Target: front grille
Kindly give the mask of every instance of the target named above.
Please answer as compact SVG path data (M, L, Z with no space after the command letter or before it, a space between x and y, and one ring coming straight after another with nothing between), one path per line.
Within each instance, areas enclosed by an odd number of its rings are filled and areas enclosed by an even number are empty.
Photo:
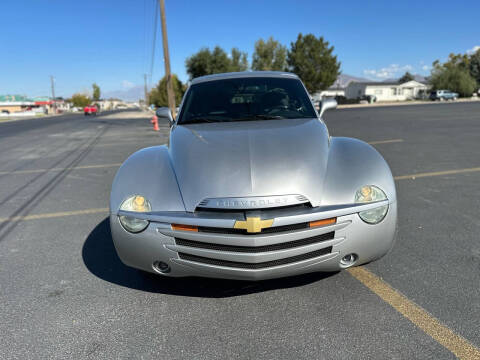
M297 223L299 224L294 224L274 227L266 228L261 231L261 233L249 233L244 229L225 228L207 227L199 227L198 230L200 232L212 233L227 234L232 234L253 235L284 232L289 232L309 228L309 223Z
M274 251L288 249L317 243L333 239L334 237L334 232L327 233L299 240L275 244L272 244L260 246L239 246L218 244L195 241L179 238L175 238L176 245L197 248L220 251L225 251L243 253L256 253Z
M233 268L248 269L256 270L257 269L263 269L298 262L310 259L331 253L332 246L304 254L282 259L270 261L259 263L247 263L230 261L203 257L184 253L179 253L180 259L206 264L227 267Z

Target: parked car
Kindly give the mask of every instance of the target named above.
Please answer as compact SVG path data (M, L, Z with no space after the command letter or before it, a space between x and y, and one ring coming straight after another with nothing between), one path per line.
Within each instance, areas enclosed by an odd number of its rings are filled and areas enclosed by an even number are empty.
M430 99L434 101L454 100L458 100L459 94L451 91L449 90L435 90L430 93Z
M84 114L85 116L90 115L97 115L98 109L96 105L89 105L84 108Z
M173 277L198 276L250 280L268 279L318 271L336 271L379 259L389 251L393 244L397 218L395 183L388 165L375 148L360 140L343 137L331 137L322 118L324 112L337 106L334 99L322 99L320 113L316 113L305 87L296 75L282 72L245 72L211 75L194 79L187 91L179 114L174 120L169 108L160 108L155 112L158 118L170 123L170 138L166 145L145 148L131 155L118 170L112 185L110 200L110 227L116 251L125 264L145 271Z

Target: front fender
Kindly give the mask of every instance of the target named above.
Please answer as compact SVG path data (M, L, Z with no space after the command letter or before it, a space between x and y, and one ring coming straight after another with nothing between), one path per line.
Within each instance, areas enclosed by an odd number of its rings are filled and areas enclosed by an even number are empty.
M110 200L110 214L116 214L124 200L130 196L140 194L148 199L152 207L152 211L186 211L170 159L167 146L155 146L140 150L131 155L122 165L117 172L112 185Z
M390 169L388 165L381 155L373 147L366 143L357 139L340 137L332 137L330 147L326 175L324 182L323 193L321 205L349 204L354 202L355 192L361 187L365 185L375 185L384 191L390 203L396 202L396 193L394 180Z

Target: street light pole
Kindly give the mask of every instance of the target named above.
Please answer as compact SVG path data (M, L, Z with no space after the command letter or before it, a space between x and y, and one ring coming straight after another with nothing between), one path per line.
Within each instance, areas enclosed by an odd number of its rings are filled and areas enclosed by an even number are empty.
M53 113L56 114L56 103L55 94L54 83L54 79L53 75L50 76L51 82L51 88L53 103Z
M144 74L144 96L145 106L147 109L149 105L148 103L148 99L147 82L147 74Z
M166 24L165 7L164 0L159 0L160 8L161 22L162 30L163 48L165 68L165 74L167 82L167 94L169 107L172 113L174 119L176 115L176 111L175 98L170 67L170 63L168 45L168 41Z

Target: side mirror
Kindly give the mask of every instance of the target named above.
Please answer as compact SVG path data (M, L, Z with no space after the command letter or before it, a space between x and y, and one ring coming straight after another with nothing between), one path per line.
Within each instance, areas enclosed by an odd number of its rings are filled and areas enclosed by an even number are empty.
M334 99L328 98L321 100L321 106L319 116L322 117L323 113L328 110L333 109L335 109L337 106L337 101Z
M168 120L169 124L172 125L173 125L174 121L170 110L168 107L161 107L156 110L156 115L159 120L161 119L165 119Z

